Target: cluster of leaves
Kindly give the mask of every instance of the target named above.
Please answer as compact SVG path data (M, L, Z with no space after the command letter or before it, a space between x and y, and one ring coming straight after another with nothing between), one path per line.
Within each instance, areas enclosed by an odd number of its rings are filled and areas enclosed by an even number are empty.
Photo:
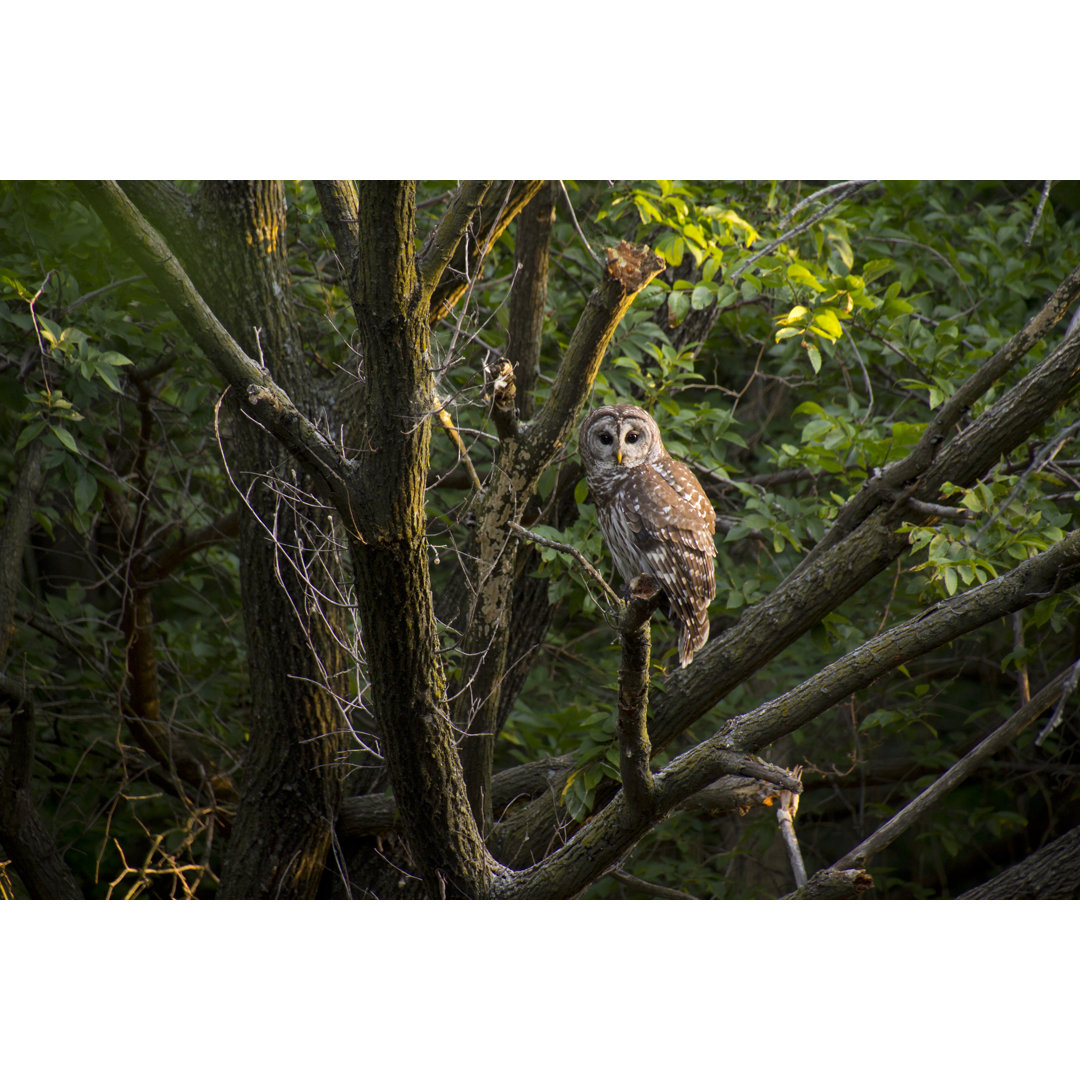
M234 499L213 443L215 390L154 291L111 249L96 218L62 186L6 183L0 187L0 417L0 482L6 503L27 447L41 441L45 479L25 568L18 646L11 668L27 686L37 687L39 784L69 863L92 895L185 895L206 877L210 842L200 817L177 821L174 803L149 776L150 762L133 744L122 723L125 640L120 617L126 591L148 555L224 516ZM235 754L244 736L230 720L245 697L235 551L213 546L194 555L177 574L162 578L154 587L159 675L174 726Z

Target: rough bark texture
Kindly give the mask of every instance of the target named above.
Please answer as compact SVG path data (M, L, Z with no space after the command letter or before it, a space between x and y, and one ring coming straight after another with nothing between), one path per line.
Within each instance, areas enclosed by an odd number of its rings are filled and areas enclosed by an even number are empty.
M651 749L647 726L648 695L650 675L651 636L649 620L662 598L657 580L643 574L630 583L630 599L620 618L621 661L618 677L618 711L617 726L620 748L620 771L622 786L632 813L644 816L651 812L654 786L651 770Z
M11 496L4 508L4 518L0 539L0 662L5 661L15 633L15 616L17 596L21 577L23 555L32 524L32 515L44 482L42 463L45 447L41 439L32 441L26 450L22 465Z
M355 490L359 528L349 531L373 702L384 734L390 777L399 804L407 841L431 896L482 897L489 891L490 862L469 806L448 712L429 576L424 500L429 454L430 417L435 407L434 381L428 358L428 322L413 255L415 187L406 181L362 184L359 194L359 229L366 242L359 252L353 295L365 366L361 406L371 454L365 455Z
M547 293L550 236L554 217L553 182L547 181L521 213L516 226L515 249L516 275L511 291L509 321L506 352L515 370L517 412L521 421L531 420L534 410L534 389L539 370Z
M1030 899L1049 900L1080 899L1080 827L1076 827L989 881L962 894L958 899L1010 899L1015 900Z

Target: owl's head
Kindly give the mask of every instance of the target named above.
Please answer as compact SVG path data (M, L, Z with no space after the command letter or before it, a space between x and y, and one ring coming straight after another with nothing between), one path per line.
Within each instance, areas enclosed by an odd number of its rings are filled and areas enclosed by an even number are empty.
M658 426L650 414L635 405L612 405L595 409L584 421L579 432L579 449L587 476L633 468L658 457L664 452Z

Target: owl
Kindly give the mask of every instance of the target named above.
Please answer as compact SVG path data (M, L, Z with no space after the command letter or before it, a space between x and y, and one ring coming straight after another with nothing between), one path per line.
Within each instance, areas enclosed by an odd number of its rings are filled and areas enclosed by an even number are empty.
M658 425L647 411L629 404L599 407L585 418L579 433L579 449L603 534L622 578L628 583L642 573L658 579L670 604L672 621L678 625L678 651L680 666L685 667L709 637L708 607L715 594L714 562L716 513L690 468L672 458L665 450Z

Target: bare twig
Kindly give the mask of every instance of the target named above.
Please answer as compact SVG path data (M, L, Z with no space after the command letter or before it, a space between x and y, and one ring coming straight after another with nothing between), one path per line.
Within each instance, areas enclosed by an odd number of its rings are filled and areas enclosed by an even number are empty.
M755 264L782 244L807 230L830 213L851 194L877 181L849 182L844 192L816 214L786 232L768 244L735 270L728 281L733 284Z
M866 412L863 418L864 422L869 418L873 411L874 403L874 395L873 388L866 365L857 346L854 338L848 330L842 327L843 332L851 345L863 375L864 383L868 396L868 403Z
M807 885L807 877L805 867L794 826L794 819L797 813L800 797L799 793L786 790L780 790L778 804L776 812L781 834L787 850L797 888ZM802 766L796 766L791 772L797 781L801 776Z
M797 216L803 209L815 202L830 195L845 196L849 193L864 186L868 182L862 181L847 181L825 186L800 201L779 220L779 227L783 227Z
M564 196L571 220L578 235L586 249L596 263L603 265L604 261L593 251L586 238L577 219L571 200L564 181L560 180L558 182Z
M531 542L560 552L573 557L604 591L605 596L617 606L621 606L623 602L620 598L590 561L579 551L571 546L555 541L526 529L515 522L510 522L509 527L516 535Z
M896 244L918 248L927 252L945 264L956 276L959 283L964 290L972 304L976 304L975 299L956 266L944 255L931 246L908 238L880 236L866 236L866 240L881 243Z
M926 516L930 516L952 520L969 521L975 516L965 508L923 501L912 498L908 498L905 502L904 510L911 509L921 519Z
M994 513L971 542L974 547L993 524L1000 519L1008 507L1021 491L1032 474L1036 472L1052 461L1068 440L1072 438L1080 429L1080 420L1057 434L1042 447L1031 463L1014 485L1011 491L998 506Z
M457 428L448 412L445 408L440 408L436 414L438 419L452 440L459 454L461 460L468 474L473 487L478 491L483 490L483 485L472 463L466 447Z
M1028 232L1024 242L1025 246L1029 246L1032 241L1040 220L1054 181L1049 180L1045 180L1043 186L1039 202L1038 203Z
M1045 725L1036 738L1035 745L1041 747L1044 741L1056 728L1061 722L1065 705L1075 690L1080 672L1080 661L1077 661L1070 669L1055 710L1049 722Z
M67 306L64 313L69 314L80 306L109 291L145 279L144 275L140 274L114 281L84 294L78 297Z
M623 869L616 868L608 872L609 877L635 890L660 899L681 900L696 900L699 899L683 891L654 884L629 873Z

